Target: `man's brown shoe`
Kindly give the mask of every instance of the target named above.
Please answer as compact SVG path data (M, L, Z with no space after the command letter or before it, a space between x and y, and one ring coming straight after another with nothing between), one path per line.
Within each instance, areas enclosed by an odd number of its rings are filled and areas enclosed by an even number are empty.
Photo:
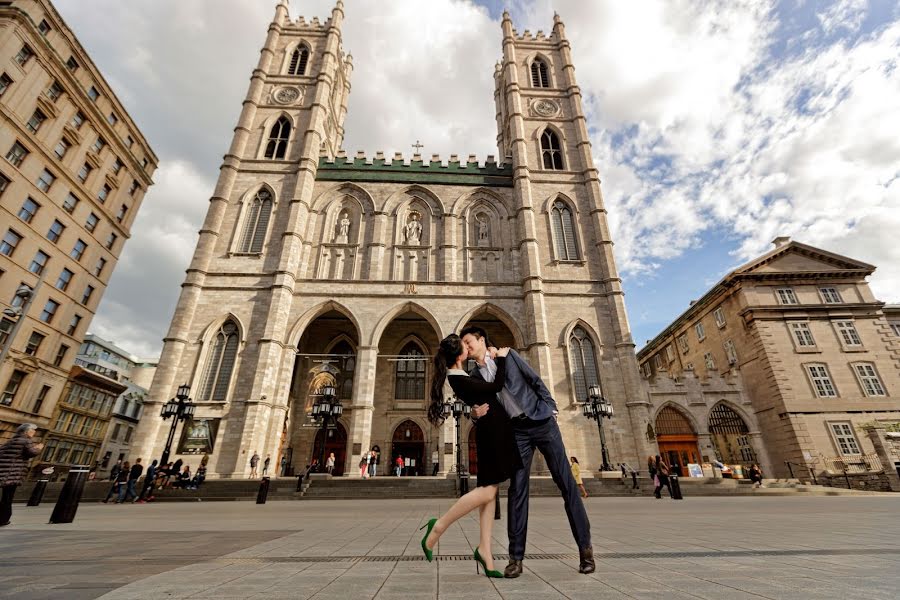
M522 573L523 569L522 564L522 560L510 559L509 563L504 571L504 578L515 578L519 577Z
M579 555L580 553L579 573L586 574L592 573L596 570L592 547L588 547L580 550Z

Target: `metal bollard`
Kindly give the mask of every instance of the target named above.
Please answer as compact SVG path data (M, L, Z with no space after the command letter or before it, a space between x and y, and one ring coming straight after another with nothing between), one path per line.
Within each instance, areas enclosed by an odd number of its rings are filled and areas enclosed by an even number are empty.
M269 489L270 481L270 477L263 477L260 483L259 489L256 501L257 504L265 504L266 502Z
M670 475L669 480L670 480L672 495L672 499L677 500L683 499L683 497L680 486L679 477L676 475Z
M497 494L495 497L495 510L494 519L500 521L501 517L500 496L499 489L498 487Z
M35 507L40 505L48 483L49 479L39 479L36 483L29 498L26 505L30 507Z
M463 496L469 492L469 474L464 472L459 475L459 496Z
M633 471L632 470L631 475L631 476L633 484L632 489L639 489L639 486L637 478L637 472Z
M71 467L50 518L49 523L53 524L66 523L70 523L74 520L89 472L89 466L85 465L80 465Z

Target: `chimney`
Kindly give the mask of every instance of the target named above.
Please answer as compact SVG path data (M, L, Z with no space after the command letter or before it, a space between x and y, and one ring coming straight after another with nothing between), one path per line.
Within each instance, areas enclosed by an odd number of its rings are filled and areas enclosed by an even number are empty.
M780 236L775 238L772 242L777 249L789 243L792 239L788 236Z
M691 300L689 304L689 306L694 306L692 305L696 304L697 300Z

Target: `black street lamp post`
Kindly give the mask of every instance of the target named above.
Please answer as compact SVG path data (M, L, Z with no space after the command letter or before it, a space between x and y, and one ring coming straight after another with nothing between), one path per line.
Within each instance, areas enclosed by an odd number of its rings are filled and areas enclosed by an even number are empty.
M326 385L318 390L319 399L317 400L312 408L312 418L321 420L322 432L322 439L319 462L319 472L325 472L325 450L328 431L328 422L333 419L336 422L344 410L339 400L336 399L335 387L332 385Z
M190 389L190 385L184 384L177 388L176 398L169 400L163 407L161 411L161 416L163 420L167 420L172 417L172 423L165 447L160 462L160 468L168 464L171 448L174 438L178 422L193 418L195 408L195 404L189 399Z
M471 413L471 407L455 396L445 401L442 408L442 413L445 419L452 415L456 421L457 470L458 485L460 497L468 492L468 483L469 475L463 462L461 449L461 429L460 420L463 416L468 417Z
M582 404L583 415L587 418L595 420L598 426L601 444L602 462L602 471L613 471L609 458L603 427L603 419L607 418L611 419L614 413L613 407L609 400L603 397L602 388L598 385L591 385L588 390L588 400Z

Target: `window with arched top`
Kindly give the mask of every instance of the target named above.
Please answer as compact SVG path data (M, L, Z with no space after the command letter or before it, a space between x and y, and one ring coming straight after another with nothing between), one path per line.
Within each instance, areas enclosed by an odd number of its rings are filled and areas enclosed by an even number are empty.
M271 129L264 156L268 159L284 159L286 155L287 147L291 132L291 124L289 119L285 116L281 116L276 122Z
M238 251L244 253L261 253L272 210L272 196L270 191L266 189L261 189L249 204Z
M572 211L566 203L560 200L556 200L551 209L551 220L557 260L580 260L575 234L574 219Z
M541 151L543 168L550 170L563 170L563 163L561 146L559 138L555 132L548 128L541 134Z
M573 381L576 392L576 401L583 402L587 400L588 390L590 386L599 384L599 379L594 344L585 330L577 325L570 334L568 342Z
M550 88L549 77L549 72L546 64L541 58L535 58L531 65L531 74L532 86L536 88Z
M309 58L309 50L304 46L300 45L293 51L289 67L289 75L305 75Z
M349 343L345 341L340 341L329 353L335 355L336 361L336 366L340 369L341 373L338 395L338 399L345 400L352 399L353 381L355 373L355 368L356 358L353 349Z
M419 346L412 341L404 347L396 361L395 372L395 399L413 399L417 400L425 398L426 363L424 354Z
M219 329L210 342L210 349L206 360L206 364L201 381L201 389L198 397L200 401L226 401L232 373L235 364L239 341L239 330L236 324L229 318Z

